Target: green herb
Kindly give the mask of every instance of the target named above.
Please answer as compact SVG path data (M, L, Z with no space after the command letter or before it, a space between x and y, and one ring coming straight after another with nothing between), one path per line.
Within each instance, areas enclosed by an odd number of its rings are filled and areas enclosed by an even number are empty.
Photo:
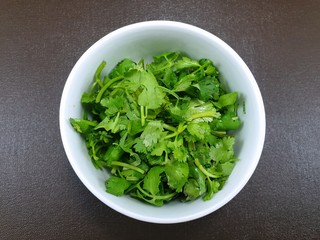
M227 92L220 83L220 75L218 70L209 59L193 60L177 52L169 52L154 57L154 62L145 65L142 59L138 64L129 59L123 59L109 74L101 76L106 63L104 60L98 67L93 77L94 80L89 91L84 93L81 100L84 110L83 118L70 118L71 126L84 138L92 162L97 169L109 169L111 176L106 181L106 191L117 196L129 194L133 197L154 205L160 206L173 199L180 199L184 201L190 201L201 197L205 200L211 199L223 186L234 167L237 160L233 148L235 141L234 136L230 134L230 130L237 130L242 124L237 114L238 98L238 92Z

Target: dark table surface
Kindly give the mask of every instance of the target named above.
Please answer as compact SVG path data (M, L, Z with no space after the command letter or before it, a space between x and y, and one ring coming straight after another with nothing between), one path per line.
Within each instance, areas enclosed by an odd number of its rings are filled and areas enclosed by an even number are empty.
M250 0L178 1L126 0L108 1L35 1L0 0L0 227L0 239L320 239L320 70L320 0L282 0L262 1ZM114 211L95 198L82 184L72 169L65 154L59 132L58 116L60 99L65 82L72 67L87 48L104 35L125 25L146 20L174 20L196 25L220 37L239 53L252 71L259 85L265 104L267 125L265 146L257 169L244 189L229 203L217 211L203 218L186 223L167 225L146 223L131 219Z

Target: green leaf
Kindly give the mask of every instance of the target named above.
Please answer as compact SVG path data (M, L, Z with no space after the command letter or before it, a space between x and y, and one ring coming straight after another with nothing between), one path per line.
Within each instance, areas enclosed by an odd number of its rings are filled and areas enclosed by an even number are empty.
M206 136L210 134L211 130L209 124L205 122L201 122L197 123L192 123L188 124L187 129L190 134L196 137L200 140L206 139L205 138Z
M165 171L168 181L168 185L177 192L181 192L184 185L187 181L188 180L189 168L187 163L180 162L176 161L172 162L171 161L165 165Z
M105 153L103 157L103 159L109 167L111 166L113 161L119 161L124 153L123 149L120 146L116 145L111 145Z
M210 155L210 149L207 145L202 143L203 142L197 142L195 145L195 151L190 151L190 152L194 159L199 159L200 163L203 165L211 164L210 163L211 160Z
M186 200L188 201L193 200L201 196L200 194L198 182L194 179L192 178L188 180L184 186L183 191L184 195L186 196Z
M179 70L187 68L196 68L200 67L200 65L198 61L194 60L191 59L186 57L182 57L182 59L177 61L174 66L175 66L175 68Z
M149 121L146 126L140 137L143 141L143 144L147 147L153 146L155 144L160 140L162 136L163 128L162 123L159 121Z
M160 107L166 94L162 91L156 79L153 74L146 71L142 69L135 69L131 71L130 70L130 74L126 76L124 86L126 89L139 95L137 103L141 106L147 107L149 109L155 109Z
M135 141L134 147L135 151L139 153L143 153L147 154L148 150L149 152L150 146L149 148L145 146L144 142L143 144L143 139L139 138L136 138Z
M166 153L168 142L169 141L163 140L160 141L153 145L153 146L152 150L151 155L156 156L162 156L165 151Z
M106 190L107 192L112 194L116 196L120 196L124 194L125 190L129 188L130 184L127 180L115 176L111 176L106 182L105 184L106 186Z
M241 125L241 122L239 118L234 113L230 113L228 112L219 119L216 124L216 130L221 130L225 131L230 130L234 130L238 129Z
M235 142L235 141L234 137L229 137L229 136L221 139L216 145L211 147L210 150L210 158L218 162L225 162L229 160L234 157L234 153L233 146Z
M172 150L173 155L174 159L180 162L186 162L189 156L188 151L184 145L184 140L182 136L177 136L173 142L171 141L170 140L167 144L167 147Z
M185 78L177 82L176 83L174 86L173 91L177 92L181 92L185 91L191 86L192 82L195 79L193 78Z
M117 116L114 117L110 119L108 116L104 118L104 120L99 123L95 128L96 129L100 129L102 128L106 130L107 131L111 131L112 133L116 133L127 128L129 122L126 116L120 116L120 113L118 112Z
M190 177L184 187L184 192L187 201L193 200L199 197L205 193L206 191L206 180L205 176L198 168L193 165L190 165L189 168L189 175Z
M167 68L164 73L163 77L160 79L165 86L166 87L169 89L172 89L175 84L176 84L178 80L176 75L172 69L173 68Z
M207 201L211 199L212 199L213 195L217 192L219 191L220 184L219 182L214 180L212 181L208 179L206 181L207 188L207 192L205 196L204 195L203 200Z
M73 128L78 132L82 134L85 134L91 131L96 127L97 123L98 122L92 121L76 118L70 118L69 120Z
M162 105L165 94L159 87L154 87L156 88L145 88L139 96L138 99L138 103L139 105L147 107L147 109L156 109L160 107Z
M167 52L153 57L154 59L154 61L150 64L147 65L147 70L151 72L155 75L162 75L165 71L173 66L175 61L180 55L180 53L176 52Z
M83 135L85 139L85 143L88 150L88 153L93 164L97 169L101 169L106 166L105 162L103 160L103 155L104 155L103 151L103 147L109 146L106 144L104 140L100 140L101 136L102 135L98 132L90 131L92 132L87 133Z
M103 98L100 103L103 106L107 108L106 111L105 111L108 116L112 116L117 114L118 112L122 112L122 111L126 112L129 111L129 105L125 97L123 96L118 95L118 96L106 98Z
M117 66L113 69L109 75L110 80L111 79L116 77L123 76L130 70L134 68L136 65L136 63L129 59L125 59L123 60L117 64Z
M94 94L90 94L86 92L84 92L81 98L81 103L84 104L90 104L95 103L96 95Z
M142 174L141 173L131 169L127 169L122 171L121 172L121 176L127 180L127 181L132 182L136 182L144 178L145 176L146 175Z
M221 96L220 96L219 100L215 104L217 107L222 108L226 106L232 105L236 102L238 94L237 92L231 92L233 93L228 93Z
M219 97L219 82L214 78L205 78L197 83L199 90L199 99L205 101L209 101L207 100L212 99L217 100Z
M161 175L164 171L164 167L158 166L156 166L151 168L145 177L143 183L143 188L149 192L153 195L157 195L160 191L159 186L161 182Z
M222 170L222 175L225 176L229 176L231 173L235 165L235 163L234 162L228 161L229 162L221 163L220 166Z

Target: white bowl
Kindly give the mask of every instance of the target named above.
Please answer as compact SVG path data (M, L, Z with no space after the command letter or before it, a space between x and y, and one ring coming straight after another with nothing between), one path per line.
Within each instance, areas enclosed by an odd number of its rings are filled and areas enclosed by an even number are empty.
M265 114L263 102L258 86L250 70L236 52L224 42L212 34L197 27L183 23L167 21L151 21L133 24L119 29L110 33L91 46L81 57L73 68L66 82L61 99L60 110L60 128L62 140L67 156L75 172L86 187L99 199L108 206L125 215L143 221L157 223L175 223L193 220L214 212L235 197L248 181L252 175L258 163L263 147L265 135ZM118 62L125 58L130 58L137 61L143 58L150 61L153 56L168 51L182 51L194 59L205 58L211 59L219 69L230 90L239 92L241 97L245 101L246 113L242 109L241 104L238 113L243 122L242 128L237 132L235 152L239 159L225 186L210 201L204 201L200 198L196 201L185 203L174 201L161 207L152 206L127 196L116 197L105 192L105 181L109 174L105 171L100 171L95 169L89 157L83 140L79 134L75 132L69 122L69 118L82 117L83 110L80 101L82 93L88 90L93 78L94 72L103 59L107 61L106 72L110 71Z

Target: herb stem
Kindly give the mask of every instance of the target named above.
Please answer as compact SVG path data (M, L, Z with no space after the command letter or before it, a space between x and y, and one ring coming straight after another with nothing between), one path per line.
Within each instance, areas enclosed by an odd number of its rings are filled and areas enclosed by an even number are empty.
M102 81L101 83L100 75L102 71L106 65L106 61L102 61L102 62L97 69L95 74L95 78L97 85L98 83L101 88L103 87Z
M177 131L173 133L166 136L165 137L164 139L169 139L173 137L177 137L175 136L179 135L179 133Z
M225 134L228 132L224 131L214 131L212 132L213 134L214 135L218 137L222 137L227 135Z
M174 137L176 137L177 136L185 130L187 126L182 123L180 123L177 130L174 131L174 133L168 135L163 139L168 139Z
M218 178L218 176L212 174L207 171L201 164L198 158L196 158L195 161L196 166L198 167L200 171L204 173L207 177L216 178Z
M145 124L145 120L146 118L145 113L144 106L141 105L140 108L141 122L141 124L142 128Z
M158 86L159 88L165 92L166 92L172 95L173 96L177 99L179 99L179 96L173 91L169 89L162 86Z
M123 76L119 76L119 77L114 78L107 82L101 89L98 94L96 98L96 103L99 103L100 102L103 95L106 90L114 83L118 81L123 79Z
M160 196L158 195L152 195L147 192L141 188L140 184L137 185L138 190L142 192L145 195L151 198L158 200L163 200L170 199L176 195L176 193L174 193L176 192L165 195Z
M138 167L134 166L133 165L118 161L112 161L111 165L115 166L119 166L131 169L138 172L142 174L146 173L145 172L144 170Z
M176 128L172 126L165 123L163 123L163 128L171 131L175 132L178 130Z
M112 131L113 134L114 132L115 134L116 130L115 128L119 120L120 112L118 112L113 124Z
M191 121L198 118L209 117L214 117L216 113L215 111L205 111L207 112L202 112L191 115L191 117L187 120Z

